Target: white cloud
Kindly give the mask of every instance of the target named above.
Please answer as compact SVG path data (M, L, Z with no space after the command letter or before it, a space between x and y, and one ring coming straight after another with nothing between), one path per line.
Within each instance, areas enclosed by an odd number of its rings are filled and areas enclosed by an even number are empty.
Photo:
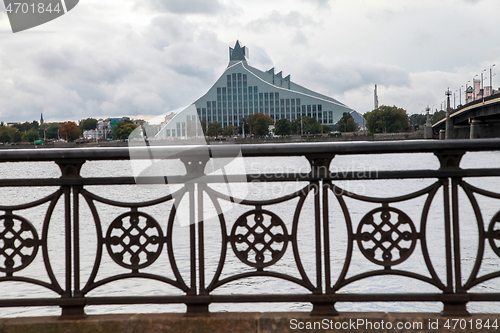
M426 0L401 2L393 0L364 1L278 0L272 2L260 0L163 1L85 0L67 15L25 33L11 34L3 7L0 11L0 121L22 121L38 119L41 111L47 120L76 120L81 118L147 114L156 115L193 102L207 91L223 71L228 61L228 49L238 39L250 49L250 64L264 71L274 66L299 84L331 96L360 111L370 110L373 105L373 84L379 85L381 103L400 105L412 112L419 112L428 104L440 104L447 86L454 91L495 62L500 67L500 36L496 32L497 13L500 6L497 0L447 0L440 2ZM492 81L498 88L499 75Z
M188 1L182 0L170 0L166 1L162 0L151 0L145 1L141 0L136 2L137 7L145 6L155 11L160 12L168 12L180 14L188 14L192 13L203 14L212 14L216 13L222 9L223 7L218 0L192 0Z

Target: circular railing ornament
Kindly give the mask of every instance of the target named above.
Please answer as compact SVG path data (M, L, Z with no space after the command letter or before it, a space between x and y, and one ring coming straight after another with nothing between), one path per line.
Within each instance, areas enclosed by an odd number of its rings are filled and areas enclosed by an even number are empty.
M128 212L117 217L110 225L107 231L105 243L109 254L114 261L121 266L129 269L136 270L150 266L161 254L163 241L163 234L160 225L154 218L147 214L140 212Z
M244 263L252 267L261 268L269 266L274 264L283 256L286 251L289 237L287 233L286 225L277 215L269 211L263 210L252 210L239 217L233 226L230 238L229 238L234 252L239 259Z
M357 231L357 243L363 255L373 263L384 266L392 266L403 262L411 255L416 245L416 241L418 237L414 224L407 214L397 209L389 207L381 207L373 210L366 214L359 223ZM380 220L376 219L379 214Z
M12 273L21 270L29 265L35 258L38 250L39 243L39 239L35 228L29 221L22 217L14 215L4 215L0 217L0 271L6 273Z
M500 257L500 212L498 212L492 219L489 225L488 232L488 238L490 245L495 253ZM498 240L498 243L494 242Z

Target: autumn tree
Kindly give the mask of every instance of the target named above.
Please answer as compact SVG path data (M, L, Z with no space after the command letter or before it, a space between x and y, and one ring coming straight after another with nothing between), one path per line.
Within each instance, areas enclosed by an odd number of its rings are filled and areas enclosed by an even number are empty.
M74 122L68 121L69 122L65 122L60 126L59 131L59 136L67 141L73 141L80 137L81 133L81 131L79 127Z
M116 124L117 125L112 128L111 132L113 140L124 140L129 138L129 137L132 133L138 126L134 124L131 120L127 118L123 118L122 120L117 122Z
M409 123L409 119L405 109L399 108L395 106L387 106L383 105L378 108L364 114L363 116L366 120L366 127L370 133L391 133L400 132L404 130L408 127Z

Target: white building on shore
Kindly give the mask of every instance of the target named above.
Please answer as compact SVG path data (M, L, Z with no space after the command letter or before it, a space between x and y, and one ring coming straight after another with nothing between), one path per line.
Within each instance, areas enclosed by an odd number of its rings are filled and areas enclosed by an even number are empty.
M353 109L335 99L306 88L291 81L290 75L283 77L282 72L276 73L274 68L264 72L251 66L249 62L249 50L238 41L234 48L229 48L229 64L224 72L207 93L193 103L195 115L191 109L188 113L180 112L164 126L156 136L156 138L181 138L187 135L188 123L195 121L192 116L197 115L198 125L203 118L207 124L217 121L224 127L230 125L239 126L242 119L247 119L249 115L256 113L262 113L271 117L274 121L285 118L290 121L303 116L316 118L321 124L333 125L341 118L344 112L352 113Z

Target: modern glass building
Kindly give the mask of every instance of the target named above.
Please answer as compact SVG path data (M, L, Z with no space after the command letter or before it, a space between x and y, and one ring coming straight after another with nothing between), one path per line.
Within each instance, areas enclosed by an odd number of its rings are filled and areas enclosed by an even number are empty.
M284 78L282 72L276 73L274 68L264 72L249 65L249 50L238 41L234 48L229 48L229 56L230 60L228 66L224 72L207 93L193 103L200 121L205 118L207 123L218 121L224 127L230 124L238 127L242 120L255 113L262 113L271 117L274 121L285 118L291 121L302 116L314 117L323 124L333 125L341 118L344 112L352 113L353 109L335 99L310 90L291 81L289 74ZM187 121L177 117L183 117L181 113L170 121L170 125L165 126L174 128L177 137L182 137L182 123ZM167 136L167 128L159 132L158 138L172 137L172 130ZM180 132L176 127L175 122L179 122Z

